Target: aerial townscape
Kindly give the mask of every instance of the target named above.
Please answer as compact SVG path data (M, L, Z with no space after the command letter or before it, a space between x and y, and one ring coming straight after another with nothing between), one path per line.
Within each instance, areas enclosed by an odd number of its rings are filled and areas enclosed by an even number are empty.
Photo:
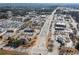
M0 55L78 55L79 53L79 16L78 18L79 14L79 7L75 7L77 6L74 4L52 4L54 3L50 4L26 4L28 3L24 4L7 4L3 3L5 4L0 4ZM77 5L79 5L78 3Z

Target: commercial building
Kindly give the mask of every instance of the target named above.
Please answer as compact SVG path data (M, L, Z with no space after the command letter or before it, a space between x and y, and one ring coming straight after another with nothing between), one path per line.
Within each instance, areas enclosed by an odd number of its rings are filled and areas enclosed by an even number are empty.
M66 25L65 22L56 22L54 26L55 26L55 30L65 30L66 29Z

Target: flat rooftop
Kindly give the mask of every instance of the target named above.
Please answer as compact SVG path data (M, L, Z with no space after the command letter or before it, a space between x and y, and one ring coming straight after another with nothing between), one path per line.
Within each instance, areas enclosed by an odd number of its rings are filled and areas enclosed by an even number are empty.
M21 22L9 20L3 20L5 21L1 21L0 24L0 28L2 28L6 30L6 29L11 28L16 28L20 27L23 23Z

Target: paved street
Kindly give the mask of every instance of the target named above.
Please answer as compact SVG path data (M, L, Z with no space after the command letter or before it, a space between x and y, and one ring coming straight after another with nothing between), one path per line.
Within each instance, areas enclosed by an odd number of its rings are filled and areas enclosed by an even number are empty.
M33 48L31 53L34 54L43 54L44 55L48 53L46 47L46 38L49 32L49 27L50 29L51 22L53 19L54 13L55 13L57 9L57 7L47 19L46 17L46 21L43 27L42 28L40 33L39 36L38 46L35 48L36 47Z

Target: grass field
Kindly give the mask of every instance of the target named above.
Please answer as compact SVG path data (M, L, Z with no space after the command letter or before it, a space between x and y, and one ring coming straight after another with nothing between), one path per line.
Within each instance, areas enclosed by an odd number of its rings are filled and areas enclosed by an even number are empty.
M20 52L12 51L0 50L0 55L28 55L28 53L22 53Z

